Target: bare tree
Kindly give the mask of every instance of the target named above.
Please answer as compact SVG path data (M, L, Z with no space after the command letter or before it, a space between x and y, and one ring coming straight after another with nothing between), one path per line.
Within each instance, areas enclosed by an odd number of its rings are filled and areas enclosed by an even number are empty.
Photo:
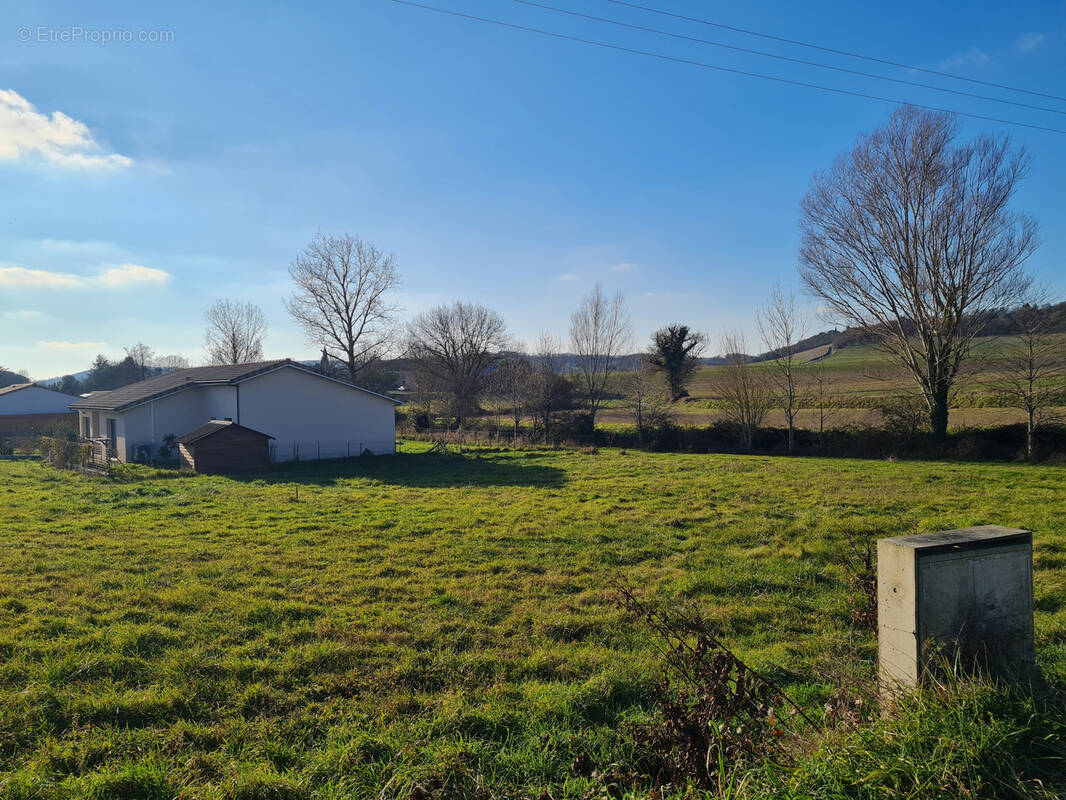
M663 379L663 375L648 358L642 358L637 369L622 375L622 383L625 393L625 407L629 412L636 427L638 447L643 447L649 435L671 423L670 405L671 393L668 383Z
M155 359L154 349L139 341L132 346L124 348L126 354L136 369L136 376L138 380L142 380L146 379L152 375Z
M263 359L263 339L269 326L260 307L252 303L241 303L227 299L219 299L204 313L205 325L204 346L209 364L219 365L253 363Z
M1026 456L1031 459L1035 453L1035 434L1040 425L1046 422L1050 409L1060 401L1063 391L1060 380L1066 372L1066 349L1060 336L1053 334L1047 315L1041 313L1040 305L1033 303L1019 308L1013 315L1021 324L1021 332L1010 341L1001 361L996 386L1000 392L1026 414L1025 448Z
M451 305L442 305L418 315L408 326L406 351L420 384L430 387L447 399L450 412L458 425L477 408L477 404L492 371L509 341L504 320L499 314L481 305L456 302Z
M571 316L570 337L576 359L577 375L588 405L592 425L594 430L596 413L604 401L609 378L618 368L620 358L631 345L631 330L629 316L621 292L608 299L604 294L601 284L597 283L592 292L583 299L579 307Z
M295 292L285 303L286 309L301 327L309 341L325 349L329 356L345 365L348 379L354 383L360 381L360 375L385 355L397 336L395 316L399 308L389 302L389 294L401 284L393 255L386 255L375 246L349 234L336 236L319 233L290 266L289 273L296 286Z
M177 354L169 354L156 357L153 366L158 370L165 373L187 368L190 366L189 360L184 356Z
M493 393L502 408L508 410L513 424L513 437L517 440L522 419L527 412L531 393L531 384L534 378L535 366L529 359L521 357L511 357L500 362L492 376L492 385Z
M811 398L815 406L818 422L818 444L821 448L824 444L824 436L827 423L837 410L837 400L833 393L833 384L831 374L826 369L823 361L819 360L815 364L812 372L810 384L811 392Z
M650 364L662 370L666 374L672 402L688 395L685 384L699 365L699 358L706 345L706 336L681 324L672 324L653 333L650 355Z
M730 331L722 335L722 346L725 352L725 363L718 368L715 377L715 391L721 401L725 420L736 428L746 451L752 451L755 436L771 405L773 396L772 386L765 371L752 365L750 356L746 354L747 345L744 333L737 331Z
M794 293L786 292L778 285L772 290L768 305L757 312L758 325L764 345L768 350L775 369L777 391L785 414L788 431L788 453L793 454L795 445L795 422L799 407L800 398L797 384L796 357L799 352L799 342L806 336L808 323L805 316L796 308Z
M802 203L801 277L808 290L823 302L830 314L850 325L868 328L881 346L905 367L924 395L933 434L941 439L946 433L949 407L961 369L982 326L985 311L1015 305L1029 283L1022 266L1037 244L1036 222L1010 209L1010 203L1030 163L1025 150L1011 150L1009 139L984 136L962 144L956 143L957 123L953 116L905 106L895 111L887 124L859 140L852 152L840 158L828 172L817 176Z
M552 432L560 413L571 407L573 400L574 386L565 373L565 363L559 343L551 334L544 332L539 339L533 362L534 369L531 377L528 407L533 420L533 434L547 442L551 442Z

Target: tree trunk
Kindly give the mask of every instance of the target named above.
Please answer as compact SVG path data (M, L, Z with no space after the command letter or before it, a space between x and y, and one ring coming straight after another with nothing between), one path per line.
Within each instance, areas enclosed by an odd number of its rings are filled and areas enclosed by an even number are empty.
M1026 442L1026 454L1028 459L1032 459L1035 450L1034 443L1035 423L1033 410L1030 408L1027 415Z
M949 417L949 388L945 386L938 386L932 391L930 399L930 422L933 435L935 440L942 442L947 439L947 433Z

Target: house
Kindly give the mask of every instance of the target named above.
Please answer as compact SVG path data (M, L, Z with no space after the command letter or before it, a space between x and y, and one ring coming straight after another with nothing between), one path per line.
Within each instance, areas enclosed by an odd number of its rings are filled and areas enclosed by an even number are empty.
M270 449L269 444L273 437L227 420L214 420L178 439L180 460L183 468L206 474L220 474L255 471L264 469L270 464Z
M248 364L202 367L178 370L107 392L96 392L69 405L79 416L79 432L84 439L107 439L115 457L124 462L147 454L156 454L160 446L192 433L213 420L228 420L274 439L270 446L271 461L302 460L395 452L395 400L320 373L289 359Z
M74 416L68 408L70 404L78 398L43 387L33 383L19 383L0 388L0 434L35 433L47 426L57 423L73 424Z

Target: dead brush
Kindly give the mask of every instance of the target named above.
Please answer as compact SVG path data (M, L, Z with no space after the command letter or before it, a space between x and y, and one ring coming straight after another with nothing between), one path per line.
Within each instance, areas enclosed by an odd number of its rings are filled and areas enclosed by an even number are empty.
M849 533L846 540L846 549L843 561L848 580L849 597L848 601L850 622L854 630L862 632L877 632L877 576L873 536Z
M655 635L664 659L665 675L651 692L656 711L651 721L628 726L638 748L650 754L656 763L651 779L659 787L692 785L702 789L721 790L732 782L739 766L769 759L780 764L789 759L786 741L793 737L789 730L799 719L816 728L809 716L785 694L781 688L743 662L713 630L708 621L691 605L660 610L640 600L628 585L617 582L618 605L629 615L642 620Z

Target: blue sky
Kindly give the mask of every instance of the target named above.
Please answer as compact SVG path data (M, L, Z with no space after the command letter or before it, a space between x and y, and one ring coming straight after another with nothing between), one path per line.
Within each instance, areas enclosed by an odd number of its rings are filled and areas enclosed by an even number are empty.
M627 295L639 344L659 325L679 320L714 334L738 325L753 333L752 313L775 281L796 285L797 207L812 174L886 118L892 106L580 45L439 15L384 0L279 7L210 3L0 3L0 363L42 378L85 368L98 351L114 356L139 339L161 352L202 359L202 313L220 296L257 302L270 319L267 356L314 357L281 305L290 288L286 267L317 230L349 231L395 254L405 282L398 299L408 315L453 298L481 302L503 313L514 336L531 344L542 329L565 337L569 313L596 280ZM992 3L898 2L890 10L851 2L725 3L646 0L655 7L984 80L1066 96L1066 2ZM1066 116L846 76L566 17L504 0L433 0L433 5L694 60L1064 129ZM1043 246L1029 263L1045 282L1066 290L1066 135L963 119L963 133L1008 133L1032 152L1035 166L1016 203L1040 221ZM556 6L708 39L1066 110L1066 104L819 53L643 13L601 0L554 0Z

